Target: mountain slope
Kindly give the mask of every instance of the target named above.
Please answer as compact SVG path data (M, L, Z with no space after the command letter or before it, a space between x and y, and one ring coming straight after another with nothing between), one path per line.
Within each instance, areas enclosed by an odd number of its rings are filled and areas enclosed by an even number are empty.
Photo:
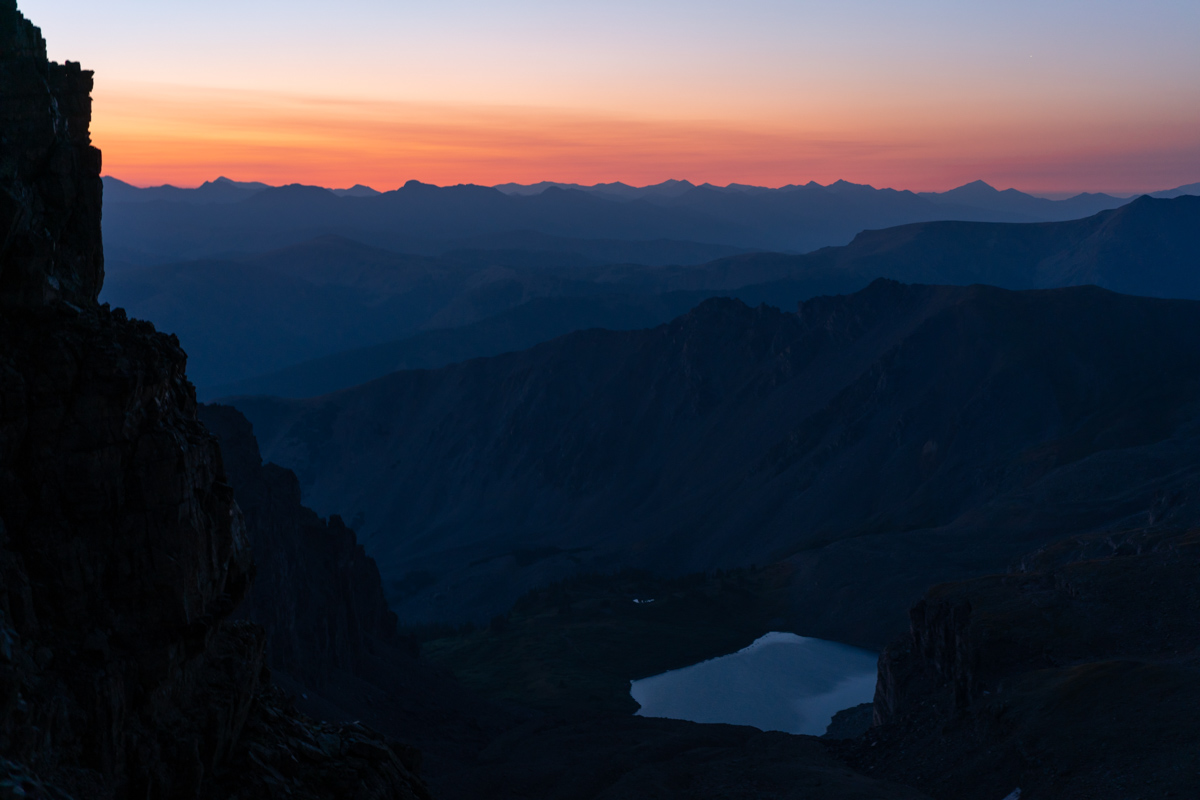
M189 373L200 386L265 372L285 364L374 341L389 339L413 331L406 321L388 314L386 308L372 308L378 299L369 292L342 287L324 287L264 269L220 260L141 268L114 274L102 294L103 300L123 308L139 318L148 319L180 336L189 353Z
M536 298L510 311L465 326L424 332L406 339L343 352L298 364L274 373L208 389L204 393L215 397L238 395L269 395L300 398L321 395L367 382L399 370L434 369L462 361L522 350L577 330L593 328L628 330L655 327L687 311L703 298L695 293L668 293L664 295Z
M708 270L736 272L745 284L829 274L866 281L880 276L902 281L955 284L985 283L1015 290L1093 284L1119 292L1155 296L1200 299L1200 243L1193 233L1200 225L1200 197L1184 196L1166 201L1143 197L1122 208L1067 222L1015 225L969 222L932 222L862 232L847 247L831 248L803 256L756 254L731 257L708 266Z
M309 292L312 308L293 301L280 289L262 293L263 315L247 314L240 304L251 292L228 285L176 291L171 309L137 297L135 288L162 281L182 283L176 267L115 275L106 297L181 331L206 397L245 392L303 396L338 390L399 369L427 368L526 347L571 331L594 327L621 329L659 325L681 311L688 297L728 296L785 307L817 295L855 291L879 276L915 282L957 284L986 283L1017 289L1093 284L1132 294L1200 298L1200 244L1190 232L1200 226L1200 198L1188 197L1168 201L1143 198L1118 210L1071 222L1029 224L929 223L861 233L850 245L805 255L745 254L694 266L603 266L546 261L541 268L532 252L506 253L477 263L394 254L332 237L249 259L277 276L274 281L298 279L327 288ZM213 388L213 363L226 375L293 326L300 341L255 362L277 366L334 351L347 344L385 343L389 330L405 335L404 321L420 327L448 329L369 348L344 351L312 363L291 364L284 371ZM345 311L336 307L347 290L364 294ZM223 336L227 350L216 358L211 345ZM235 377L248 377L256 372L247 365ZM242 268L231 273L241 279L252 271ZM505 236L486 241L489 245L505 244ZM227 319L224 325L212 327L212 319ZM235 314L223 310L238 303Z
M309 504L354 513L402 620L459 619L504 609L522 590L580 569L636 564L674 572L789 559L797 571L797 622L808 633L881 646L899 626L898 610L932 581L998 568L1037 542L1149 507L1147 497L1171 470L1188 469L1200 353L1200 305L1125 297L1090 288L1024 293L988 288L913 287L880 281L854 296L812 299L796 315L714 299L668 325L650 331L577 333L522 352L437 370L397 373L350 390L301 402L249 397L233 401L254 423L268 457L297 471ZM1111 484L1127 458L1142 477L1119 490L1080 502L1080 488Z
M654 297L672 275L692 268L627 265L607 266L597 257L625 255L655 261L672 256L695 257L726 255L734 249L677 242L617 242L566 240L521 233L458 242L459 249L438 257L395 253L336 236L322 237L267 253L149 266L119 266L106 283L101 299L180 335L191 358L190 373L201 389L248 378L340 351L393 341L426 330L464 326L508 311L539 297L573 297L559 310L543 305L549 316L533 326L552 329L551 336L579 328L556 323L573 305L588 304L584 298L632 293L631 308L661 305ZM652 316L646 324L658 324L673 314ZM667 302L675 314L685 310Z
M1152 193L1152 196L1158 198L1173 198L1185 195L1200 195L1200 183L1194 183L1186 185L1180 186L1170 190Z
M1200 603L1195 576L1200 564L1196 527L1200 510L1196 481L1183 480L1157 498L1148 517L1101 533L1075 537L1025 556L1018 571L932 588L911 611L911 631L892 644L881 658L875 708L879 724L867 738L842 749L858 769L921 787L937 797L990 800L1018 785L1029 796L1077 800L1190 796L1196 784L1200 730L1190 712L1198 698L1200 627L1193 609Z

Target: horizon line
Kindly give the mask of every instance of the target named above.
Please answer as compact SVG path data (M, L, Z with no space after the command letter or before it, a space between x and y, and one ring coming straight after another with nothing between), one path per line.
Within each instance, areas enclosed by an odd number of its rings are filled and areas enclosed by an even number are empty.
M547 188L558 187L593 189L611 186L639 190L651 189L669 184L686 184L695 188L711 187L719 189L742 188L772 191L809 186L827 188L842 183L854 186L862 186L878 191L909 192L916 195L931 194L942 194L978 184L998 192L1014 191L1036 198L1058 201L1086 195L1106 195L1118 199L1127 199L1197 185L1188 182L1177 186L1130 193L1125 191L1080 191L1068 190L1040 192L1023 190L1016 187L1001 189L985 180L978 179L941 191L902 189L839 179L825 185L813 180L802 183L794 182L773 186L735 181L722 185L709 182L695 183L687 179L670 178L660 182L638 185L619 180L587 184L571 181L542 180L528 183L509 181L494 184L466 182L440 184L414 179L410 179L394 189L378 189L366 183L359 182L347 187L326 186L319 184L296 182L275 184L259 180L240 180L221 175L194 185L184 185L169 183L135 183L111 174L104 174L102 178L114 180L138 190L170 188L185 191L193 191L207 185L223 182L238 184L261 184L268 188L282 188L290 186L301 186L318 188L333 192L345 192L361 187L382 194L400 190L413 183L440 188L450 188L458 186L473 186L501 190L501 187L532 188L543 186Z

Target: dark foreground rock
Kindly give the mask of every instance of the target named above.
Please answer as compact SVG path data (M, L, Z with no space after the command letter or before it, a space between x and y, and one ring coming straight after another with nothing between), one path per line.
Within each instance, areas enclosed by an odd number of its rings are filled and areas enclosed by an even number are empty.
M213 796L233 800L269 800L280 797L314 800L329 798L360 798L364 800L427 800L432 795L412 777L421 769L420 751L400 745L357 723L343 724L317 723L299 714L280 690L272 687L259 695L233 763L215 779Z
M95 302L105 273L100 226L102 193L100 152L91 145L89 131L93 74L70 61L63 65L47 61L45 42L38 29L20 15L15 0L0 0L0 124L3 130L0 169L0 298L35 303L63 300L79 305Z
M882 658L875 707L879 724L865 740L844 750L852 765L867 772L918 786L945 800L995 800L1020 787L1022 800L1106 800L1194 796L1200 781L1200 640L1200 537L1196 527L1200 496L1195 487L1164 496L1152 514L1155 523L1144 528L1074 538L1030 556L1021 572L938 587L911 611L912 633L888 649Z
M481 798L555 798L561 800L792 800L920 800L926 796L915 790L862 776L832 757L817 738L759 731L753 728L724 725L702 725L672 720L622 716L569 722L546 717L520 727L492 743L480 756Z
M251 584L251 553L214 438L197 421L192 390L184 375L185 358L174 339L100 308L80 312L61 304L49 309L7 308L0 322L0 620L0 753L76 797L223 797L235 782L246 796L329 796L322 787L340 781L361 797L422 796L424 789L396 753L408 752L364 731L330 732L279 705L265 667L265 637L259 625L229 619ZM324 764L281 773L259 750L288 755L305 732L365 742L350 760L350 744L325 747Z
M100 156L89 144L91 73L48 63L39 31L22 18L12 0L0 0L0 336L0 759L0 786L11 796L100 798L353 797L367 799L426 797L413 751L359 727L316 724L291 708L270 681L263 628L232 616L252 585L252 554L215 439L201 426L178 340L95 303L103 275L100 229Z
M396 615L388 608L377 567L358 542L355 535L336 514L327 521L300 504L300 485L293 472L272 464L263 464L249 422L231 406L200 406L200 420L218 439L227 473L246 524L249 542L255 557L255 581L238 614L261 625L269 632L268 662L274 671L284 671L306 686L320 690L337 670L361 674L374 657L382 654L395 661L415 658L415 645L398 637Z
M822 738L838 740L847 739L856 739L865 734L874 724L874 707L872 703L865 703L854 707L841 710L835 714Z
M439 798L474 798L478 795L476 757L494 737L529 718L528 711L499 708L463 688L453 677L418 658L416 642L398 635L395 615L388 609L377 567L339 517L323 519L301 504L299 484L295 474L272 463L263 464L250 422L231 406L200 406L200 420L216 435L255 558L255 582L235 615L263 626L268 634L266 656L275 683L287 690L293 701L311 716L328 720L358 720L421 749L424 773Z

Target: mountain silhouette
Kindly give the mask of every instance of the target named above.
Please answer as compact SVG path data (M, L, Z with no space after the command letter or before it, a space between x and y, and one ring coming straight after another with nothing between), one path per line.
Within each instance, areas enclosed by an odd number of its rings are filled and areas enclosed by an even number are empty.
M627 243L560 240L529 233L477 238L471 247L446 254L452 261L396 255L333 237L258 257L251 264L270 267L269 281L299 280L331 290L325 305L319 293L264 286L253 294L226 281L246 281L252 273L248 267L208 269L208 288L195 289L184 278L194 267L115 274L104 297L181 332L189 349L202 395L257 394L309 396L345 388L400 369L435 368L458 361L522 349L572 331L592 327L623 329L661 325L707 297L725 296L787 308L817 295L857 291L879 277L922 283L961 285L984 283L1017 290L1091 284L1131 294L1200 299L1200 246L1189 232L1200 226L1200 197L1182 197L1171 201L1143 198L1117 210L1076 221L1038 224L926 223L860 234L850 245L805 255L741 254L699 265L647 267L601 264L592 258L688 254L690 246L677 243ZM278 337L291 325L301 336L285 347ZM138 287L157 280L152 296L135 294ZM243 313L255 303L265 304L262 316ZM486 250L513 244L547 249ZM588 254L563 252L576 247Z
M845 248L830 248L803 256L756 254L734 257L709 266L709 270L724 270L746 284L823 275L854 276L865 282L880 276L903 281L958 284L983 283L1016 289L1092 284L1129 294L1200 299L1200 242L1188 232L1200 225L1200 197L1182 196L1169 201L1143 197L1119 209L1068 222L1014 225L961 222L931 222L861 233Z
M105 218L105 240L117 258L146 264L281 247L324 234L336 234L395 250L436 254L450 240L522 230L569 238L635 240L672 239L726 245L745 249L807 252L826 246L847 244L859 231L924 221L957 220L1005 222L1055 221L1078 218L1123 205L1128 200L1102 195L1084 195L1064 201L1051 201L1010 190L999 192L973 184L946 193L923 195L838 181L825 187L815 183L772 189L740 186L718 187L674 180L642 189L614 183L587 187L566 184L490 187L467 185L440 187L410 181L397 190L376 194L359 191L334 192L316 187L274 187L218 181L192 191L167 187L139 190L110 178Z
M1151 193L1153 197L1164 199L1171 199L1186 195L1200 195L1200 183L1194 183L1175 188L1175 189L1159 192Z
M238 182L222 177L209 181L194 189L184 189L168 185L146 188L139 188L111 177L105 177L103 181L106 201L110 203L142 203L165 202L194 204L235 203L243 201L254 195L271 188L268 184L257 182Z

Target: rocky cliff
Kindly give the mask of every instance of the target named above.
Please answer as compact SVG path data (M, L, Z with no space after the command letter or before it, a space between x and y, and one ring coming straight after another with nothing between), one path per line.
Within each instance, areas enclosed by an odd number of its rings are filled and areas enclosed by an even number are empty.
M336 669L360 674L375 657L385 651L397 657L414 656L413 648L397 635L396 615L388 609L376 563L367 556L353 533L336 514L326 521L301 505L299 483L294 473L273 464L263 464L250 424L235 408L210 404L200 408L200 418L206 428L218 437L227 473L246 523L250 546L255 555L255 580L237 614L262 625L270 634L267 647L268 662L273 670L284 670L308 688L322 689Z
M45 43L39 30L19 14L15 0L0 0L0 128L3 132L0 163L0 300L43 304L56 299L79 305L95 302L104 276L100 223L102 193L100 152L91 146L89 130L93 74L68 61L64 66L47 60Z
M362 727L316 724L299 715L269 681L262 628L231 617L252 583L251 552L215 440L197 420L194 390L185 377L186 357L175 338L95 303L103 274L100 229L100 158L88 139L90 73L46 62L43 39L8 0L0 1L0 228L4 235L0 276L0 754L3 785L26 795L114 798L425 797L411 752Z
M853 764L872 774L919 786L937 797L988 800L1021 787L1024 799L1075 800L1192 796L1200 780L1200 729L1193 712L1200 700L1200 592L1195 577L1200 569L1200 485L1185 480L1157 498L1146 524L1072 538L1029 555L1018 572L937 587L911 610L911 632L888 648L881 659L875 706L877 726L865 741L845 748Z

